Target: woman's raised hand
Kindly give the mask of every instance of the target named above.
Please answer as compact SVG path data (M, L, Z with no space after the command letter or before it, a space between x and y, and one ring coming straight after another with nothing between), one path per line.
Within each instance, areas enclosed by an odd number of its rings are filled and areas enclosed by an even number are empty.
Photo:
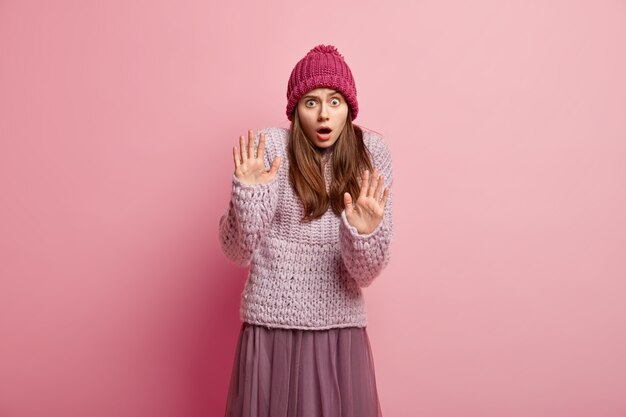
M235 175L240 182L248 185L265 184L270 182L274 178L278 171L281 160L281 156L276 156L272 162L269 171L266 171L264 162L265 142L265 132L260 133L257 155L255 158L254 145L254 134L253 130L248 130L248 142L246 146L244 136L240 136L240 152L236 145L233 148L233 154L235 166Z
M353 204L351 195L347 192L344 193L344 202L348 223L356 228L359 234L368 234L374 231L383 218L385 206L387 202L389 194L389 188L385 188L383 193L384 179L382 175L377 177L378 171L375 167L373 171L373 179L379 178L377 181L370 181L368 170L365 171L361 184L360 194L355 204ZM383 195L381 200L381 192Z

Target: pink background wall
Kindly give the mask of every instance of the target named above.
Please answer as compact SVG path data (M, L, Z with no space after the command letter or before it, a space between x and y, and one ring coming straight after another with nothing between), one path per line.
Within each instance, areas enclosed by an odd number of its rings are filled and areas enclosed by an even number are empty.
M68 1L2 1L0 5L0 415L4 417L49 416L222 416L239 326L238 303L246 272L223 257L217 239L218 219L228 206L233 146L248 127L289 126L284 114L286 81L294 64L317 43L335 44L354 70L361 111L356 122L385 134L394 158L396 235L391 264L365 294L382 407L386 416L473 417L626 416L626 259L626 58L626 5L623 1L335 2Z

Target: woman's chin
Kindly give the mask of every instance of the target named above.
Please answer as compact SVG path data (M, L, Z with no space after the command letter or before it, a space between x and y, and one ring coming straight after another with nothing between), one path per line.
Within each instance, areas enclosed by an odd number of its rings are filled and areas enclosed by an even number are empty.
M333 147L334 143L334 141L332 142L325 142L315 141L314 144L318 149L322 150L327 149Z

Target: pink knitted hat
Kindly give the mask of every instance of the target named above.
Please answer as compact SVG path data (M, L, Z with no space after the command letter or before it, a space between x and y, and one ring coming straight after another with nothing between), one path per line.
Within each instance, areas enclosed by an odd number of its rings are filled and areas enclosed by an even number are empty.
M357 95L355 82L350 69L335 46L321 44L310 50L295 66L292 71L288 82L286 114L289 120L293 120L293 112L300 98L308 92L316 88L326 87L336 89L342 93L352 110L352 121L356 118L358 111Z

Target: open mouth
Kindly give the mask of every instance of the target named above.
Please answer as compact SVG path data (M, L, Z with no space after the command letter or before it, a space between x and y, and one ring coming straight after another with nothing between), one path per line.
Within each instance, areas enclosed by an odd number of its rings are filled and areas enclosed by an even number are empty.
M320 141L329 141L331 137L331 135L332 129L326 126L325 126L318 128L316 131L317 139Z

